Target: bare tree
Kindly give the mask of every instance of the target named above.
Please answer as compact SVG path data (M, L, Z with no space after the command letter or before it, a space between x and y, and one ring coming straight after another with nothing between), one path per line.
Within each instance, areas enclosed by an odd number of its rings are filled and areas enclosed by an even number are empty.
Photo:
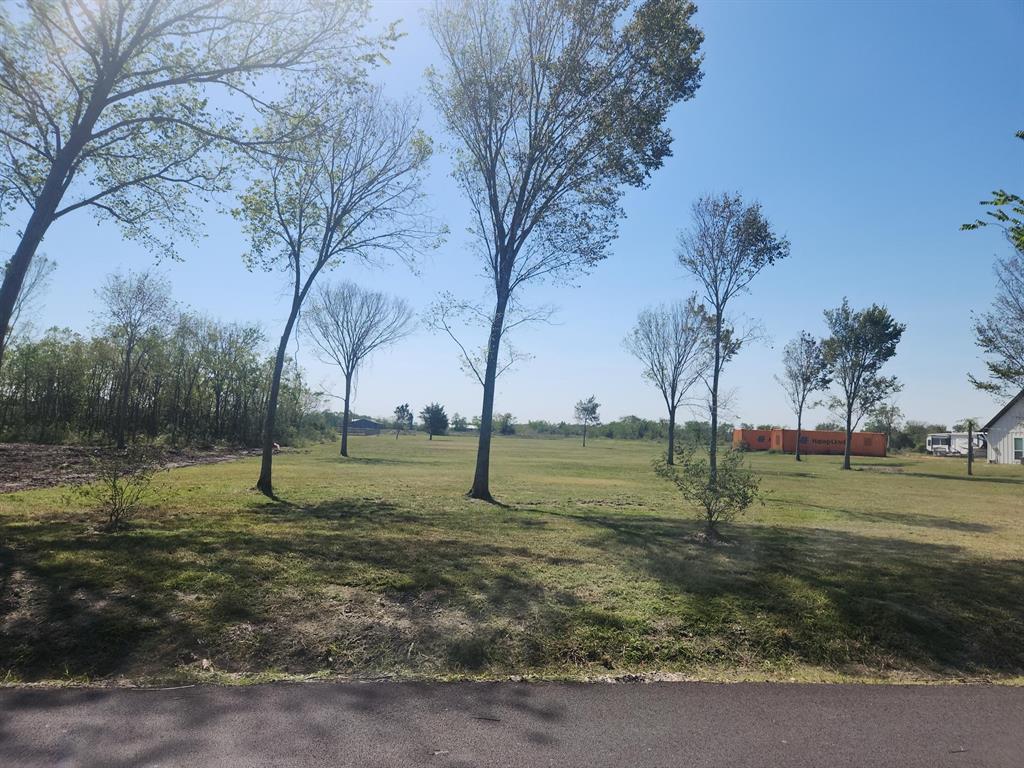
M436 6L428 21L441 53L444 70L429 73L429 88L435 104L459 147L454 176L470 203L487 277L494 289L494 306L485 319L489 329L482 377L483 398L476 466L470 497L493 501L488 482L495 385L508 312L516 306L518 290L525 284L548 278L575 279L605 257L622 211L618 203L624 186L641 186L669 153L671 137L663 124L670 106L693 96L699 84L701 32L690 23L695 7L687 0L647 0L633 5L614 0L454 0Z
M599 414L598 410L600 405L592 394L589 398L577 402L574 409L574 413L577 423L581 424L583 428L583 437L582 443L585 448L588 425L599 423Z
M257 489L273 497L272 472L275 415L286 352L299 312L319 273L352 258L368 263L392 254L409 263L421 247L436 236L422 212L421 176L431 152L431 143L418 128L416 112L407 104L395 105L384 100L378 88L351 93L325 83L334 96L328 101L318 94L296 94L298 98L324 105L316 117L316 130L296 137L281 154L257 158L258 171L236 211L250 239L250 250L246 257L249 268L283 269L290 275L291 305L277 350L264 427L262 464Z
M40 253L32 262L25 278L20 292L17 298L4 336L3 343L9 345L14 337L15 329L19 327L21 318L25 311L35 309L39 299L48 286L52 275L56 268L56 263Z
M720 378L723 367L742 345L743 335L737 333L727 319L727 308L732 298L748 289L751 282L764 268L789 255L789 243L786 238L777 236L762 213L759 202L746 204L739 194L722 193L718 195L701 197L692 206L693 226L679 235L678 259L681 266L695 277L702 288L712 325L712 361L709 386L709 413L711 428L709 451L710 480L713 485L717 476L717 452Z
M797 428L795 457L797 461L801 461L801 448L802 416L809 397L814 393L827 389L831 382L822 342L806 332L802 332L799 336L788 343L783 351L783 377L775 377L782 387L793 411L797 419Z
M0 7L0 217L6 207L26 211L18 242L0 288L0 328L6 328L39 243L55 220L85 207L119 225L126 236L140 240L162 254L173 254L175 238L195 236L201 221L191 200L225 189L231 174L230 149L254 144L237 107L249 112L267 107L261 95L261 81L273 74L304 77L346 61L357 68L395 36L391 29L375 42L357 34L369 0L107 0L103 2L24 0L24 13L12 21ZM225 96L214 109L209 98L219 91ZM5 347L0 337L0 364Z
M710 350L707 317L696 296L692 295L684 302L677 302L668 307L646 309L640 313L636 325L624 341L625 347L644 365L643 376L654 384L662 395L668 412L669 425L666 464L674 464L675 428L677 410L694 384L703 378L710 364Z
M124 448L126 443L125 424L133 377L136 371L139 344L150 333L159 332L169 320L173 309L173 303L170 296L170 286L167 280L151 272L130 273L126 275L118 274L109 275L98 293L104 305L104 319L107 332L120 341L121 369L114 435L118 448Z
M405 301L379 292L366 290L351 282L341 282L334 285L320 287L304 317L304 323L325 359L341 368L345 381L344 405L340 454L348 457L348 434L350 419L350 404L353 381L362 362L376 350L399 341L413 331L412 311Z
M888 310L875 304L863 310L854 311L845 297L842 304L835 309L824 311L831 336L823 342L823 350L831 376L840 389L840 395L831 399L832 408L844 416L846 436L843 469L850 470L852 433L864 415L902 388L896 377L880 376L880 369L893 357L906 326L895 321Z

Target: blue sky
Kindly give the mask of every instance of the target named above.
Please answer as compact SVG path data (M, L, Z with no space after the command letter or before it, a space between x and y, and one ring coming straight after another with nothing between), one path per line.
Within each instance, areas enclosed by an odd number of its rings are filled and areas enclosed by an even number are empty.
M986 308L994 290L992 264L1009 249L995 231L959 232L959 225L981 213L977 204L993 188L1024 189L1024 148L1013 132L1024 127L1024 2L916 3L705 2L695 18L706 34L704 81L695 98L671 113L674 153L644 190L630 191L625 198L626 217L610 257L575 286L531 286L525 301L558 305L555 325L517 331L512 341L535 357L500 379L496 408L525 419L571 420L574 402L595 393L605 421L627 414L662 417L661 397L641 379L639 367L620 343L642 307L684 297L695 287L674 262L675 241L696 195L732 189L761 201L769 218L792 242L791 258L760 275L734 311L760 319L771 339L743 351L725 371L724 388L734 393L730 418L751 422L794 423L777 383L782 346L802 329L823 334L822 310L848 297L855 306L880 302L909 327L889 370L905 383L897 402L908 417L949 422L966 415L990 416L998 405L968 385L967 371L984 371L970 332L970 312ZM441 147L426 183L433 209L453 232L445 245L420 261L417 275L400 265L379 271L346 264L330 276L392 291L422 310L443 289L471 299L489 295L466 229L470 211L451 181L447 139L422 95L422 70L437 60L432 42L422 26L420 3L380 2L374 7L377 19L404 18L405 37L379 76L391 93L423 99L423 123ZM275 341L288 311L280 274L247 273L240 257L245 243L231 218L211 211L201 243L182 246L183 263L160 263L179 301L223 320L258 321ZM40 249L59 263L36 324L88 329L98 306L94 290L112 269L152 267L152 257L85 212L65 218L53 228ZM455 348L448 339L424 330L371 360L358 381L355 410L376 415L390 414L396 403L440 401L452 412L479 413L480 388L458 370ZM315 383L334 393L341 390L338 372L316 360L309 343L299 340L296 353ZM15 225L0 232L0 250L13 251ZM828 419L827 411L816 410L808 421Z

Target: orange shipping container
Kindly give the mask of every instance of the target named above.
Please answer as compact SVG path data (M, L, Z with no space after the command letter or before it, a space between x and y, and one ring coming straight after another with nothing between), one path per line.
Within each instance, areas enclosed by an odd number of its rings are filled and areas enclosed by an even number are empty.
M807 430L801 432L801 454L843 454L845 447L845 432ZM851 455L882 457L886 456L886 439L884 433L864 432L854 432L851 438ZM772 429L770 445L771 449L787 453L796 453L796 430Z
M734 429L733 438L733 449L744 449L750 451L768 451L771 447L772 430L741 429Z

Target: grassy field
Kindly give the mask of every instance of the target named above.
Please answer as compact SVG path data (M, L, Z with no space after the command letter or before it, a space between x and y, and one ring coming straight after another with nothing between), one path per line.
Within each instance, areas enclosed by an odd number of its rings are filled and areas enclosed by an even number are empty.
M650 466L658 444L594 440L585 450L571 440L496 439L492 488L506 507L466 500L475 448L472 438L355 437L349 461L332 444L282 455L274 463L280 503L250 491L258 471L256 459L180 469L162 475L151 507L125 533L100 534L95 518L59 488L0 495L0 678L9 682L251 680L311 675L335 677L595 677L637 674L677 678L925 681L959 679L1024 680L1024 468L978 465L976 478L965 478L963 461L913 456L858 460L856 472L840 472L838 457L813 457L799 465L789 455L751 455L770 498L724 531L733 544L708 548L693 535L701 526Z

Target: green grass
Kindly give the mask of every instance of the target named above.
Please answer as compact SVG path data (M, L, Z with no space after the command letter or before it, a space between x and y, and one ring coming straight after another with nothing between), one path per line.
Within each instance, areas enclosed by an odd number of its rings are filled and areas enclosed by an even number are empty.
M98 533L95 516L58 489L0 495L0 678L10 682L79 681L257 680L292 676L494 678L512 675L579 678L636 673L680 678L923 681L979 678L1021 683L1024 669L1024 471L978 464L976 478L965 478L963 461L915 457L858 460L856 472L840 472L839 458L750 455L770 498L724 530L732 545L707 547L694 536L701 526L651 467L658 444L596 440L585 449L572 440L496 439L491 487L506 507L466 500L476 443L470 438L378 437L354 438L351 460L340 459L333 444L276 458L277 503L250 491L258 471L255 460L179 469L161 476L151 508L121 534Z

